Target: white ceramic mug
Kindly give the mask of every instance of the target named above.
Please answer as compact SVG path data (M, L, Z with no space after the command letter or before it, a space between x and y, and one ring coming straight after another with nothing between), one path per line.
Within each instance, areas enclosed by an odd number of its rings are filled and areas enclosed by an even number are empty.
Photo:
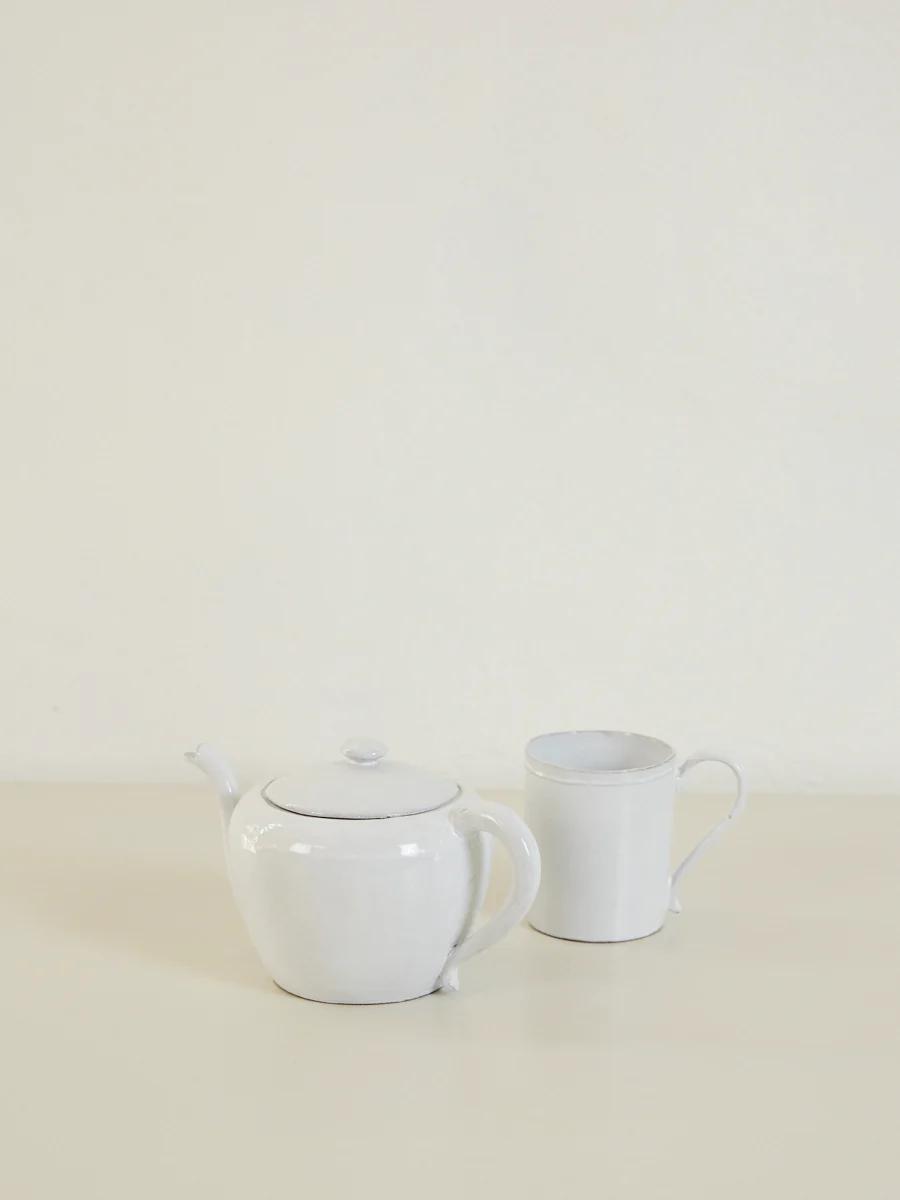
M526 820L540 847L543 878L528 920L537 930L558 937L581 941L610 942L637 939L658 931L668 911L680 911L675 889L684 873L744 808L744 778L738 765L718 753L696 753L677 766L675 750L658 739L637 734L602 731L546 733L531 740L526 747ZM686 773L701 762L719 762L732 770L737 783L737 796L728 815L709 832L675 870L671 873L671 839L676 788Z

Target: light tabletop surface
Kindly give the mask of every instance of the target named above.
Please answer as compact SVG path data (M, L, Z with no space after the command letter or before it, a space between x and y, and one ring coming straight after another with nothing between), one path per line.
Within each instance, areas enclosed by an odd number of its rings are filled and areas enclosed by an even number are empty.
M220 851L217 804L201 786L3 785L2 948L3 1069L0 1180L9 1200L58 1197L393 1197L599 1197L626 1198L863 1197L867 1200L900 1196L900 958L900 798L751 797L746 815L684 882L684 911L654 937L628 944L587 946L547 938L524 926L461 969L461 991L395 1005L352 1007L308 1003L279 991L259 966L230 898ZM676 849L686 848L726 805L721 797L681 797Z

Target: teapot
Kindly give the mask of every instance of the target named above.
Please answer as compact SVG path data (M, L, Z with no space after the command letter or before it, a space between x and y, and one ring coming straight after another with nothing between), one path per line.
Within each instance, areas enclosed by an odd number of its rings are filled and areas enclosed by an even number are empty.
M385 745L358 737L343 744L340 761L262 782L242 795L235 772L221 755L204 743L185 756L211 779L220 798L228 873L236 901L263 966L284 991L312 1000L337 1003L378 1003L400 1001L458 987L458 964L503 938L527 913L537 893L540 875L539 851L530 830L509 807L486 801L448 778L389 759ZM491 837L503 844L513 863L513 883L503 908L475 930L474 925L485 896L490 870Z

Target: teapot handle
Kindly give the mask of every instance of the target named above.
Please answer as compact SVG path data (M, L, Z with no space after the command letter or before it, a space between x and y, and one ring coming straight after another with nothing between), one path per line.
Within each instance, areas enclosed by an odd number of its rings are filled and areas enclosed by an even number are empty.
M500 911L476 931L471 933L454 947L441 973L438 985L441 990L454 991L458 989L458 964L480 952L506 935L526 915L536 896L540 879L540 854L534 837L521 818L508 807L474 798L471 802L451 813L450 820L461 837L483 832L494 836L503 844L512 861L514 876L509 896Z
M677 887L684 873L709 847L744 809L746 801L745 796L745 780L742 770L734 761L719 753L712 751L694 753L680 765L676 773L676 781L680 782L687 773L699 764L709 762L718 763L728 767L733 774L737 785L736 797L728 814L710 830L683 860L671 876L670 884L669 911L676 913L681 912L681 905L676 892Z

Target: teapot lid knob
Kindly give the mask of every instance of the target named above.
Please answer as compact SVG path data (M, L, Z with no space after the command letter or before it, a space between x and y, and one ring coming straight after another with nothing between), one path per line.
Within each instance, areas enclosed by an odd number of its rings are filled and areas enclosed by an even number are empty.
M358 737L349 739L342 744L341 751L345 759L354 764L364 766L375 766L387 753L387 747L379 741L369 738Z

